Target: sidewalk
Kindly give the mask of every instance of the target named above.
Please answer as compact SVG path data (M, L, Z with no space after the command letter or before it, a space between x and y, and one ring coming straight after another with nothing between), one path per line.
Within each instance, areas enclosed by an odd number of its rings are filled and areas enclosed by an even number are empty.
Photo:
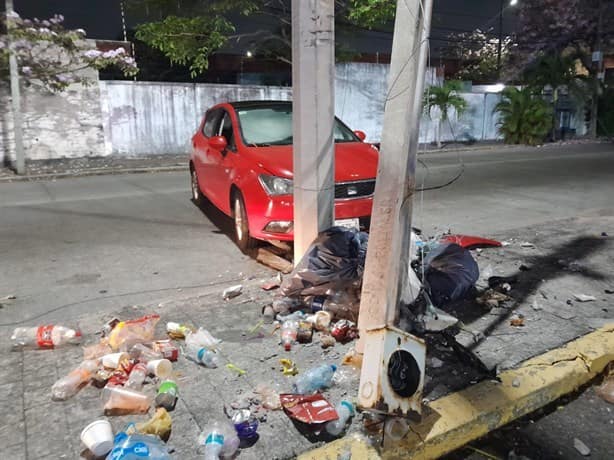
M466 325L456 338L475 352L495 372L516 367L520 362L550 350L612 322L612 294L614 279L610 272L614 261L614 234L614 216L601 216L589 219L572 219L495 235L485 235L508 243L505 247L473 251L484 278L495 275L519 277L509 294L513 299L489 310L469 300L453 310ZM196 444L198 433L212 418L223 417L223 407L236 403L258 409L257 399L251 391L261 382L276 384L282 390L288 390L292 380L280 374L279 358L291 357L301 371L323 362L339 364L352 343L322 350L317 337L312 344L295 346L290 353L283 352L270 324L259 326L261 308L271 301L273 295L259 288L264 280L246 274L243 294L229 301L222 301L220 288L204 289L198 297L182 298L180 293L153 306L118 305L113 315L103 315L92 309L65 320L68 325L77 324L81 327L87 344L98 342L96 331L114 315L125 320L154 312L162 315L157 331L162 338L165 321L176 321L205 327L222 340L223 354L227 361L248 372L242 376L224 366L214 370L200 367L181 357L174 367L180 395L177 407L172 413L173 430L169 443L174 449L173 459L200 459ZM53 382L78 365L82 357L81 347L36 351L8 352L11 327L2 326L0 346L5 351L0 359L2 404L5 422L0 429L0 442L8 459L77 458L82 450L78 434L88 423L102 416L100 390L89 386L67 402L51 402L50 389ZM330 440L310 433L302 434L283 412L258 410L260 418L259 439L253 446L240 450L240 459L287 459L320 446ZM497 388L497 383L486 373L464 362L435 335L428 339L427 378L424 394L427 401L432 401L481 381L487 386ZM346 366L339 366L338 379L324 394L334 405L342 398L355 400L359 375ZM108 417L117 432L128 421L143 421L147 416ZM364 414L358 414L349 429L349 435L362 433ZM514 314L524 315L524 326L512 326L509 319ZM574 295L594 295L595 301L579 302ZM155 393L155 385L146 385L146 392ZM373 436L374 447L380 446L377 438Z

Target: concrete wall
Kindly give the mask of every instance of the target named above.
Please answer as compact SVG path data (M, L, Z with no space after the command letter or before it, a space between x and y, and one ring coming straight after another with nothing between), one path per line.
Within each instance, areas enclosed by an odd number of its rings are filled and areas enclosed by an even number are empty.
M34 86L22 87L21 97L22 103L24 149L27 159L35 160L67 157L100 156L111 154L111 150L106 150L100 103L100 90L96 82L98 74L90 76L96 80L92 86L72 85L63 93L53 94ZM14 160L13 124L9 85L1 85L0 90L0 103L3 110L0 116L0 163Z

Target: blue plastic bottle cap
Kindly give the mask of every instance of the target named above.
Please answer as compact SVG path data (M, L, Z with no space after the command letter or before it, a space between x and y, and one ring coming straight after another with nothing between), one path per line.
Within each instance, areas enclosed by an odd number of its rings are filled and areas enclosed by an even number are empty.
M205 444L214 444L223 445L224 443L224 436L218 433L213 432L208 435L205 441Z
M350 412L351 415L354 415L355 412L353 404L348 401L344 400L342 402L341 400L341 405L347 407Z
M332 369L334 373L337 369L337 366L333 364L330 366Z

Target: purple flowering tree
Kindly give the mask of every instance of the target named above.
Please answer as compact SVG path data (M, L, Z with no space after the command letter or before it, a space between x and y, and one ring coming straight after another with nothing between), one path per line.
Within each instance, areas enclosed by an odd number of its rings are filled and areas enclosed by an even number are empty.
M123 48L102 52L96 49L92 43L86 40L86 32L82 29L71 30L63 27L63 15L56 15L49 19L24 19L14 12L6 17L5 25L10 37L10 42L6 35L0 38L0 68L6 70L8 66L8 58L11 53L16 57L20 75L26 84L39 85L52 92L61 92L71 84L77 83L85 85L92 83L86 69L100 69L110 66L118 66L126 76L135 75L138 71L136 63L132 57L127 54Z

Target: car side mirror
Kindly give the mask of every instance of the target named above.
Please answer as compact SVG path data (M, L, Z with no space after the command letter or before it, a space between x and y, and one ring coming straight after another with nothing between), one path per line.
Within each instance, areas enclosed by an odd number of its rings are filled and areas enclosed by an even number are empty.
M227 141L224 136L214 136L209 139L209 145L213 148L222 152L227 148Z
M354 133L360 140L360 141L364 141L366 138L367 137L365 132L360 130L355 130Z

